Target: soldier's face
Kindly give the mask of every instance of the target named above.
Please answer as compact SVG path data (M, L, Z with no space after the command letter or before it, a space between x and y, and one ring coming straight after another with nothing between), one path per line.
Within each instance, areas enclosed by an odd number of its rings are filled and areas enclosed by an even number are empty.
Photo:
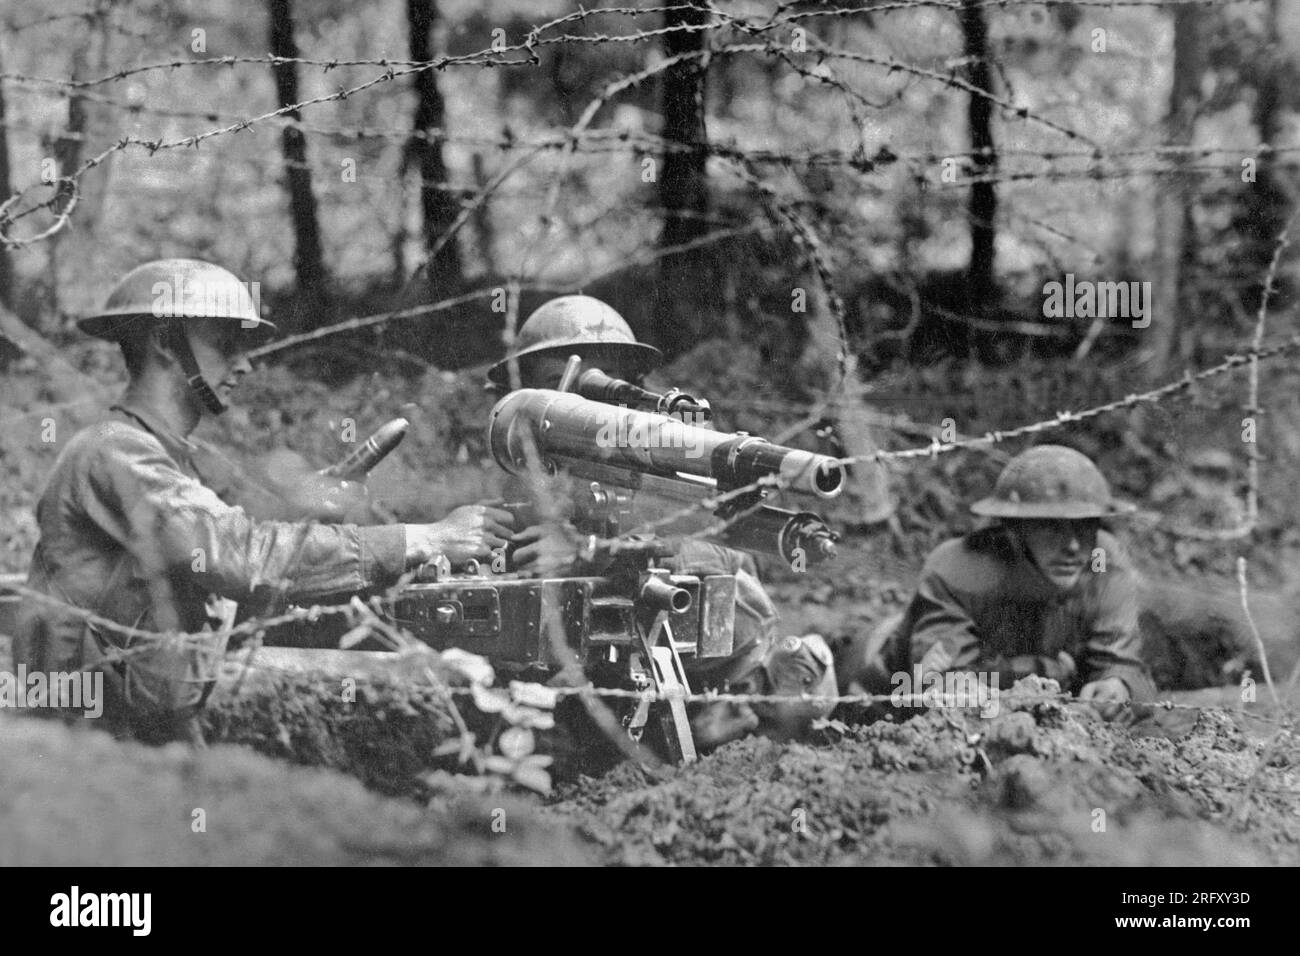
M540 355L522 361L520 372L522 385L527 388L555 389L559 385L566 367L568 359L557 355Z
M1061 590L1072 590L1080 581L1096 543L1099 525L1096 520L1065 520L1027 519L1014 522L1013 530L1031 561L1049 582Z
M202 375L223 402L227 402L244 375L251 371L251 364L247 356L250 334L238 322L223 320L198 320L192 322L189 330L191 347Z

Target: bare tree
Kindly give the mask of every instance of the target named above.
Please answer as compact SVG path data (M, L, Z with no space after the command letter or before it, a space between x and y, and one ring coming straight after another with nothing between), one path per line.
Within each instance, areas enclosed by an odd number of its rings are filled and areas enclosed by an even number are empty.
M443 154L445 103L437 84L434 70L424 70L415 74L414 81L417 98L413 122L414 135L407 142L403 157L403 173L414 166L420 178L420 201L424 242L429 278L445 286L455 286L461 282L462 272L457 237L451 236L438 248L438 241L447 234L458 213L457 198L446 184L448 176ZM438 14L435 0L406 0L410 52L412 60L427 61L432 59L432 33L437 23Z
M52 154L56 175L60 177L73 173L79 164L86 120L84 98L74 94L68 97L67 123L63 131L53 138L42 135L42 148ZM42 309L44 315L57 315L60 311L60 292L63 286L60 276L60 248L66 236L62 230L52 235L44 245L45 263L49 293ZM61 180L56 184L51 212L56 215L64 213L73 200L74 186ZM73 79L80 79L80 58L72 72ZM38 318L33 323L39 327L42 319Z
M326 275L322 254L317 208L312 188L312 178L308 164L305 134L294 125L285 125L282 132L282 148L285 164L285 177L295 238L294 261L301 307L307 316L304 326L310 327L329 320L321 308L325 300ZM276 57L297 58L299 54L294 37L294 24L291 0L269 0L271 54ZM272 66L279 104L283 107L299 101L298 79L295 63L280 63ZM287 114L292 120L300 120L300 113L296 109Z
M13 192L11 173L9 161L8 130L6 119L6 107L3 83L0 83L0 202L8 198ZM15 303L16 295L13 266L8 248L0 245L0 309L12 309ZM4 65L0 62L0 73Z
M972 306L977 310L990 306L996 294L994 275L996 230L995 223L998 201L995 185L992 181L977 181L972 185L968 209L970 221L971 250L967 273L967 293ZM993 93L993 81L988 42L988 29L983 0L963 0L961 23L970 84L975 88L989 94ZM972 159L976 177L986 178L996 171L997 164L992 127L993 105L990 97L972 93L969 98L967 112Z
M1193 210L1194 188L1193 172L1179 168L1191 165L1186 153L1176 152L1171 156L1175 170L1172 175L1162 177L1156 202L1156 224L1157 266L1154 286L1150 354L1150 374L1163 378L1180 354L1180 323L1187 323L1192 312L1185 278L1195 264L1197 246ZM1200 100L1200 84L1204 61L1200 32L1202 10L1194 5L1179 5L1172 8L1174 55L1171 86L1165 123L1166 144L1173 146L1189 146L1193 140L1195 120Z
M1269 0L1265 21L1263 54L1243 65L1246 77L1255 90L1252 115L1261 143L1276 148L1285 137L1286 106L1295 102L1295 81L1300 78L1282 43L1279 28L1280 0ZM1252 264L1253 273L1262 273L1271 259L1277 238L1288 216L1288 208L1293 201L1278 174L1275 152L1269 150L1258 157L1254 181L1248 184L1244 200L1244 215L1239 227L1248 242L1242 259Z
M701 57L691 57L668 68L663 74L660 95L663 137L671 143L683 145L684 149L669 149L662 155L657 194L666 216L659 240L660 249L680 246L706 233L705 215L709 205L706 165L708 156L706 148L705 95L707 65ZM697 338L701 330L697 317L700 311L678 307L685 282L698 273L699 252L683 251L663 256L659 261L659 278L656 302L657 339L670 351ZM705 51L706 31L682 29L664 34L664 53L669 57ZM665 12L665 26L701 26L709 21L708 10L682 2Z

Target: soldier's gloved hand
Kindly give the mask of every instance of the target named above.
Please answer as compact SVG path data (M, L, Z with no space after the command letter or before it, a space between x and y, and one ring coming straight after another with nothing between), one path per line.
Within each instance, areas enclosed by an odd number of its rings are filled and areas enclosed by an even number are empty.
M1018 680L1024 677L1039 674L1040 659L1038 655L1027 654L1013 656L1009 659L1008 663L1013 675L1013 680Z
M1079 694L1080 699L1090 702L1104 720L1111 721L1131 710L1124 706L1131 696L1127 685L1118 678L1112 677L1089 683L1083 686Z
M568 523L547 522L529 527L513 535L512 542L516 547L512 559L513 570L530 577L544 577L563 573L574 568L584 541Z
M417 564L433 560L442 555L453 566L472 560L489 560L493 551L505 547L512 534L513 516L506 510L486 504L475 504L458 507L441 521L432 524L407 526L407 564Z

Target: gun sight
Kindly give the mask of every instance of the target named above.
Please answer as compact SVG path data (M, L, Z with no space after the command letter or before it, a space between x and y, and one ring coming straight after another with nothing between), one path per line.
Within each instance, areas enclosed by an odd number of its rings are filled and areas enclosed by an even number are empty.
M655 392L624 380L611 377L599 369L589 369L577 375L576 393L589 400L672 416L690 424L702 424L711 421L712 414L709 402L674 388L664 392Z

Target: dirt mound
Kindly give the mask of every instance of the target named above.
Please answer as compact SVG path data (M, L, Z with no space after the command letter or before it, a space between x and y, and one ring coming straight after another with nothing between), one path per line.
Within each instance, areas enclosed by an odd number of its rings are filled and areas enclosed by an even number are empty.
M565 783L545 810L528 796L502 797L500 780L454 776L434 751L457 734L444 694L423 673L403 675L391 661L369 668L364 656L343 656L337 666L227 668L207 716L210 740L245 742L269 755L328 770L298 769L228 745L197 756L179 747L153 749L116 742L98 730L0 714L0 863L537 863L886 865L929 864L1174 865L1300 863L1300 745L1260 703L1241 710L1239 690L1182 695L1189 708L1155 709L1130 728L1101 723L1086 705L1051 699L1055 684L1030 678L1000 696L996 717L955 709L893 712L873 725L832 725L812 744L780 744L757 737L735 742L689 767L646 772L626 762L600 777ZM486 742L479 715L467 704L460 711ZM340 692L344 672L356 680L355 701ZM202 810L207 832L193 833L194 810ZM505 813L506 833L492 831L497 809Z
M566 789L554 805L602 848L606 862L636 864L1001 864L1142 865L1251 864L1300 860L1300 827L1294 821L1294 773L1295 744L1261 773L1244 829L1235 827L1235 809L1256 766L1261 743L1246 736L1227 715L1205 714L1177 741L1164 737L1157 721L1148 721L1145 736L1102 724L1084 707L1030 699L1056 686L1030 678L1001 697L1001 713L989 720L958 710L932 710L908 720L855 727L818 745L781 745L757 738L736 742L696 763L649 783L630 765Z
M235 661L227 662L204 715L205 734L210 742L245 744L265 754L305 765L325 767L351 775L376 791L390 795L427 795L421 776L431 770L455 766L451 758L435 759L434 750L457 734L447 695L430 681L423 669L430 664L422 659L380 667L371 662L371 656L360 653L327 654L303 652L298 666L290 666L272 649L262 649L253 659L253 667Z
M0 781L0 865L283 865L422 864L461 865L576 865L592 859L570 828L557 821L540 819L537 809L508 796L475 797L451 787L430 807L378 796L347 776L327 771L288 767L238 747L219 747L197 754L176 744L158 749L120 742L97 730L28 717L0 717L0 761L6 769Z

